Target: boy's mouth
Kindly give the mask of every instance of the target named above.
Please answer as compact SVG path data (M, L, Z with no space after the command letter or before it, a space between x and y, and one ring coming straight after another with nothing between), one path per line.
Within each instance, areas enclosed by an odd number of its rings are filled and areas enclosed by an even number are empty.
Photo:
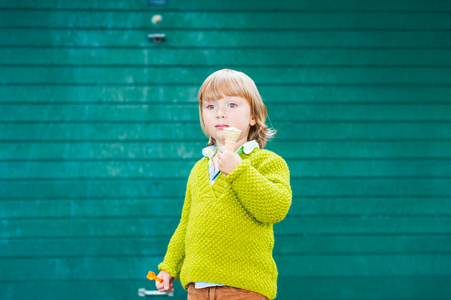
M223 129L229 127L229 125L221 124L214 126L218 129Z

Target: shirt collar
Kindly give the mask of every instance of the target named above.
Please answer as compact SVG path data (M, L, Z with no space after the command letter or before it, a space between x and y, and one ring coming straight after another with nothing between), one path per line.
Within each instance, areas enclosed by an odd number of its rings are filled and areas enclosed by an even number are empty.
M259 148L259 144L254 140L250 141L249 141L244 144L238 149L236 153L239 154L243 152L247 155L251 153L255 148ZM212 146L205 147L202 151L203 156L205 157L209 157L210 160L215 156L218 150L217 146L216 145L212 145Z

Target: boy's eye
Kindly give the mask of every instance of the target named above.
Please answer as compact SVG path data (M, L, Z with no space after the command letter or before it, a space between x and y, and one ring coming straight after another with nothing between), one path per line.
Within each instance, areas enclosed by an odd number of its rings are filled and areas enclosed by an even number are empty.
M207 105L206 108L210 110L213 109L214 109L214 105Z
M231 103L230 102L229 107L233 107L231 108L236 107L237 107L237 104L233 103Z

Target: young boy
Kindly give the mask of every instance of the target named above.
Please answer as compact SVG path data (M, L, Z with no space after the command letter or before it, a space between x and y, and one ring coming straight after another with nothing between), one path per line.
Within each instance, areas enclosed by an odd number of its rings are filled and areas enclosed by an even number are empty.
M203 151L204 158L198 161L191 171L188 181L185 201L180 222L170 241L164 260L159 266L160 272L158 276L165 281L161 284L156 281L156 286L159 291L173 291L173 279L180 279L184 288L188 290L188 299L272 299L276 297L277 285L277 269L272 254L274 243L273 224L283 220L289 209L292 197L288 166L282 158L271 151L263 150L268 138L274 135L274 131L268 129L265 123L267 111L254 82L242 72L225 69L214 73L207 78L201 87L198 95L201 126L204 132L209 138L208 146ZM223 130L228 127L234 127L242 131L233 152L225 147Z

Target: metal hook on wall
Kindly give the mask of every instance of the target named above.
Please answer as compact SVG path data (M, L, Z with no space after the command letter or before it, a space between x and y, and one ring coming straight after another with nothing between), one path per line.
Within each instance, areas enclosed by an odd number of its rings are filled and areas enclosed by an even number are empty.
M150 39L155 43L159 43L163 41L165 38L166 37L164 33L157 33L153 34L149 34L148 37Z

